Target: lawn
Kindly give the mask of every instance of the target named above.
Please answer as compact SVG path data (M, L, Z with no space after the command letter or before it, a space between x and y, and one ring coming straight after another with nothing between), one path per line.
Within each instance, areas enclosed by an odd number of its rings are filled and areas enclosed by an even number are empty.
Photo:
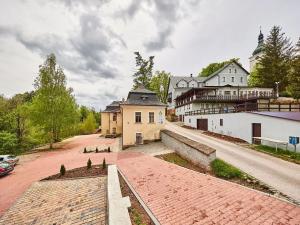
M271 146L259 145L254 145L253 148L258 151L266 153L279 158L292 162L299 164L300 164L300 153L298 153L288 150L286 150L278 148L276 152L276 148L270 147Z

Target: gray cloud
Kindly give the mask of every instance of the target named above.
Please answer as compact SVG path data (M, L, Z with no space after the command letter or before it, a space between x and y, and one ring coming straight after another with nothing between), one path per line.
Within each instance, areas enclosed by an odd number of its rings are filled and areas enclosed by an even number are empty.
M92 82L100 78L110 78L112 79L120 75L117 67L110 65L109 60L111 54L117 54L114 47L126 47L125 43L119 36L112 32L109 28L102 24L101 20L96 14L83 14L80 18L80 25L79 32L76 33L69 38L65 39L55 34L47 34L32 36L25 35L20 29L14 28L0 27L0 35L10 35L14 36L16 40L22 44L28 49L34 52L36 52L43 57L53 52L57 57L58 62L65 68L81 76L86 80Z
M190 0L185 1L175 0L165 0L163 1L159 0L137 1L133 0L126 9L121 11L119 14L123 15L123 18L127 19L131 19L140 11L144 11L150 15L154 21L157 31L156 35L150 38L152 39L144 41L144 47L149 51L160 51L168 47L172 47L172 43L170 38L174 31L179 20L183 18L187 11L192 7L197 7L200 1Z

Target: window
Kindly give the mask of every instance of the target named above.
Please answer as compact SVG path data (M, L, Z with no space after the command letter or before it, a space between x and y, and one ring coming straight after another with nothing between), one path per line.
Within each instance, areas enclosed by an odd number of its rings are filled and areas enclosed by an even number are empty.
M149 123L154 123L154 112L149 112Z
M235 73L237 73L237 69L234 69Z
M236 95L236 91L233 91L233 95Z
M229 73L231 73L231 69L229 69Z
M189 119L189 123L191 123L191 119Z
M220 119L220 126L223 126L223 119Z
M137 123L141 123L141 112L135 112L135 122Z
M223 82L225 82L225 77L223 77Z
M112 128L112 133L115 134L116 134L116 128L114 128L116 127Z
M234 77L231 77L231 81L234 82Z
M224 94L227 95L231 95L231 92L229 91L224 91Z
M240 80L241 83L243 83L243 77L241 77Z
M113 121L117 121L117 113L113 113Z

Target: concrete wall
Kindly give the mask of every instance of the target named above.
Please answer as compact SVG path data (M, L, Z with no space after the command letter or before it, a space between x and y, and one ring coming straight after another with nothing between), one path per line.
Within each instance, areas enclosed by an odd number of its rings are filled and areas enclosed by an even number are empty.
M112 134L113 132L113 128L116 128L116 134L121 134L122 132L122 116L120 112L117 113L117 120L115 121L113 121L113 114L115 113L103 112L101 114L101 126L102 132L100 132L104 135L108 134Z
M165 123L165 107L161 106L146 106L136 105L138 106L130 105L122 105L121 107L123 114L123 133L122 138L123 142L123 146L130 146L136 144L136 133L142 133L143 141L149 141L156 140L160 139L160 130L164 127ZM141 118L141 123L135 123L135 112L141 112L142 120ZM149 112L154 112L154 123L149 123Z
M216 151L213 149L207 146L201 144L168 130L163 130L161 133L161 139L164 144L172 149L176 151L176 153L180 155L184 158L190 161L199 166L208 168L209 167L211 162L216 158Z
M261 123L261 136L273 139L280 140L288 142L289 136L296 136L300 137L300 122L290 120L267 116L260 115L252 113L245 113L235 113L221 114L205 115L185 116L185 125L197 128L197 119L208 119L208 130L214 132L235 137L242 139L248 142L248 143L252 143L252 123ZM271 146L275 146L275 144L269 142L263 141L262 145L263 144ZM289 150L294 150L293 146L289 144ZM220 119L223 119L223 126L220 126ZM300 145L297 145L297 151L300 151Z

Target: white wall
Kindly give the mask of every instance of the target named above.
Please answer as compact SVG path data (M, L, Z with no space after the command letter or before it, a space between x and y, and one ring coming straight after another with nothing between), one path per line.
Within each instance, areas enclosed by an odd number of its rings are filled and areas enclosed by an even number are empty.
M233 63L227 67L217 75L206 81L206 86L222 86L226 85L239 86L247 86L247 78L248 74L242 69L237 65L234 63ZM234 81L232 83L232 77L234 77ZM242 76L242 80L241 82L241 78ZM225 82L224 80L225 77Z
M195 116L185 116L185 125L197 128L197 119L206 118L208 119L208 130L214 132L235 137L242 139L248 142L248 143L252 143L252 123L261 123L261 136L273 139L280 140L288 142L289 136L295 136L300 137L300 122L273 117L260 115L252 113L229 113L227 114L199 115ZM275 146L273 143L264 142L262 143L266 145ZM294 145L289 145L289 150L294 150ZM223 119L223 126L220 126L220 119ZM297 151L300 151L300 143L297 147ZM284 148L283 145L279 147Z

